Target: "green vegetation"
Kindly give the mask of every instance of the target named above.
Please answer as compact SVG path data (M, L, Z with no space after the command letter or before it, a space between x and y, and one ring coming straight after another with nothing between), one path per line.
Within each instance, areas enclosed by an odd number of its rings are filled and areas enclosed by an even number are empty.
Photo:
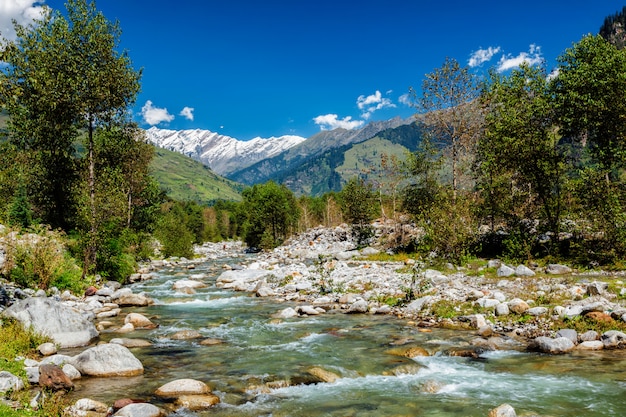
M199 162L178 153L159 148L155 150L155 156L150 165L152 175L169 197L178 201L194 201L200 204L212 204L218 200L240 201L243 186L221 177Z

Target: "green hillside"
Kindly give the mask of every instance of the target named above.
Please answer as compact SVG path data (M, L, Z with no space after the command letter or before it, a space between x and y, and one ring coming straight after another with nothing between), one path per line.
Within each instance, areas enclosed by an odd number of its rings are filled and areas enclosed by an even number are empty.
M202 164L181 154L163 149L157 147L151 166L153 176L171 198L182 201L195 201L202 204L206 204L218 200L241 201L241 192L243 186L219 176Z

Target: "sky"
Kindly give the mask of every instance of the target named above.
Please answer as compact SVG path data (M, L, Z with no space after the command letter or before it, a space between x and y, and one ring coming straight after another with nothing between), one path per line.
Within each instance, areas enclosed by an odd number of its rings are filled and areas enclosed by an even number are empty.
M287 135L309 137L321 131L339 127L354 129L376 120L385 120L397 116L409 118L417 111L410 104L409 89L414 88L418 95L425 75L441 67L448 56L480 73L493 69L505 73L523 62L544 65L549 73L557 65L556 58L587 34L597 34L605 18L622 10L626 2L610 0L529 0L522 2L466 0L430 1L407 0L361 1L329 0L179 0L96 0L96 7L111 21L118 20L122 31L119 49L128 53L135 68L142 70L142 89L132 110L134 119L144 128L154 126L167 129L206 129L241 140ZM0 0L0 34L11 38L11 18L24 23L39 15L42 4L63 12L65 0Z

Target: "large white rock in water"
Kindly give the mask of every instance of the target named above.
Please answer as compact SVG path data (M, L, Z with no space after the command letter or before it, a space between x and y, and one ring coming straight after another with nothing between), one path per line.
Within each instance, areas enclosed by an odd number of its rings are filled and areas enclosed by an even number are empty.
M178 379L165 384L156 390L155 393L157 396L169 398L178 397L182 395L199 395L211 393L211 390L204 382L192 379Z
M141 362L132 354L128 348L118 344L109 343L96 346L86 350L78 355L73 357L70 362L73 366L77 368L82 375L97 376L103 377L108 376L132 376L142 374L144 370Z
M17 302L4 311L4 315L18 319L26 329L32 327L35 332L51 337L56 344L63 348L70 347L84 346L99 335L94 324L78 312L71 308L50 298L32 297Z
M157 417L166 416L165 412L156 406L148 403L133 403L124 407L114 414L114 417Z

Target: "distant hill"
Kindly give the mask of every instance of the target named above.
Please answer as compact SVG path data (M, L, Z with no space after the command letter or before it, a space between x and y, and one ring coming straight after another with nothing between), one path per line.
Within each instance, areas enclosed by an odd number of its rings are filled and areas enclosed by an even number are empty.
M183 201L195 201L202 204L208 204L217 200L241 201L241 192L244 186L219 176L206 166L199 162L179 153L156 147L154 159L151 164L152 174L170 198Z
M415 151L421 142L422 138L422 125L416 121L412 123L381 131L369 139L356 143L351 143L326 151L319 155L309 158L304 162L279 173L269 179L284 184L298 195L320 195L330 191L339 191L351 177L358 176L369 182L384 183L389 182L388 174L384 173L381 167L383 153L389 158L394 156L401 161L405 159L406 153Z
M621 11L606 17L598 33L606 40L617 47L619 49L624 49L626 46L626 7L625 5Z

